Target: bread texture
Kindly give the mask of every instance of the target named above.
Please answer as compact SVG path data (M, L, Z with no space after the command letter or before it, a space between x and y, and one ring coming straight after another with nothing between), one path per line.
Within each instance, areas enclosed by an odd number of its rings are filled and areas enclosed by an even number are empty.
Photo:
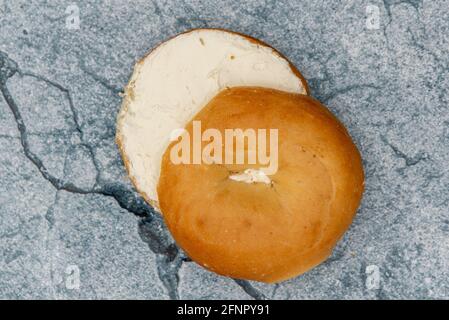
M222 90L184 127L192 135L193 121L201 121L202 129L215 128L224 134L226 128L278 129L278 171L269 177L270 183L248 183L229 178L237 173L259 168L261 163L225 164L173 164L169 152L176 142L170 144L163 155L159 181L157 189L160 208L167 225L176 241L192 259L204 267L219 274L235 278L253 280L271 283L289 279L307 271L325 260L351 223L361 200L364 187L364 176L361 157L346 129L330 111L316 100L305 95L258 87L236 87Z
M162 154L168 145L170 133L175 129L184 127L187 122L206 105L208 101L225 88L237 86L258 86L277 89L295 93L308 94L307 84L300 72L279 52L262 42L249 36L221 29L194 29L176 36L159 45L136 64L131 80L125 89L123 104L118 116L116 140L129 176L135 187L148 203L158 210L157 184L159 177Z

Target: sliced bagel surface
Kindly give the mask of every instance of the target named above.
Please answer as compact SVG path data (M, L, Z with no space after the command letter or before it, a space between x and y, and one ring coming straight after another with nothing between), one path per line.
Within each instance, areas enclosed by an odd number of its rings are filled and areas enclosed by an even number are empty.
M274 49L258 40L235 32L217 29L195 29L176 36L158 46L137 63L130 81L126 88L123 104L118 116L116 140L129 175L136 188L149 203L158 208L157 183L159 178L162 155L169 143L171 134L176 128L181 128L217 94L224 89L239 86L253 86L277 89L292 93L307 94L308 90L306 82L300 73L287 59Z

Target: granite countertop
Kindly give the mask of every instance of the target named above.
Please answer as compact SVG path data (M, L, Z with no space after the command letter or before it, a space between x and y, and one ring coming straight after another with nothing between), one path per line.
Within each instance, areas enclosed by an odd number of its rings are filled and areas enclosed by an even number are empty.
M61 299L73 298L198 299L309 299L313 298L344 299L449 298L449 67L449 4L444 1L397 0L319 1L198 1L32 1L0 0L0 298L38 298ZM233 280L210 273L193 263L177 248L160 217L136 193L128 180L114 140L116 115L121 103L120 93L128 80L136 60L161 41L178 33L196 27L218 27L246 33L269 43L285 54L307 78L313 95L327 105L347 127L362 152L366 175L366 192L354 223L326 262L300 277L275 285Z

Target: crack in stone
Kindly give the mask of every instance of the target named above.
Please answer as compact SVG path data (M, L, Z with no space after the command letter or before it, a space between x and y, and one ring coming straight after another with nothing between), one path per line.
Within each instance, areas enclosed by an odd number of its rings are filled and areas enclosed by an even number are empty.
M381 140L392 149L393 153L396 157L404 160L405 162L405 167L403 168L402 169L414 166L421 162L421 161L425 161L429 159L428 155L424 152L420 152L414 156L411 157L406 154L403 152L396 146L390 142L388 140L384 135L381 135Z
M13 251L12 249L8 249L3 252L5 257L5 259L4 261L7 265L13 262L18 259L25 254L24 253L24 252L20 250L17 250Z
M157 267L158 275L161 280L163 284L166 288L172 288L168 292L170 298L175 300L179 299L179 293L177 289L179 284L179 271L183 263L181 256L182 255L178 255L172 262L169 257L165 255L157 255Z
M409 33L411 42L411 45L424 52L431 56L435 61L437 65L439 65L443 70L447 70L447 66L445 62L434 52L419 42L417 38L410 28L407 28L407 32Z
M157 1L152 0L151 3L153 4L154 8L154 12L156 16L160 17L162 16L162 12L161 8L157 2Z
M81 124L80 123L79 117L77 112L71 95L70 90L59 84L47 78L28 71L24 71L18 70L18 73L22 76L28 76L44 82L51 86L52 86L64 93L69 103L69 108L72 115L72 118L74 122L75 129L78 135L82 142L80 145L86 148L93 162L97 172L96 177L96 183L98 182L100 173L99 165L96 159L93 148L89 144L85 142L85 139Z
M235 282L250 296L256 300L265 300L267 299L264 294L263 294L258 290L251 285L249 281L238 279L234 279Z
M279 288L280 287L280 283L276 283L275 285L274 283L274 288L271 294L271 299L274 299Z
M423 188L427 188L432 182L436 180L436 181L440 181L441 178L445 176L445 174L444 173L440 173L434 174L436 173L432 173L426 176L425 175L425 180L423 184L422 185ZM449 200L449 197L448 198Z
M372 83L360 84L356 84L348 85L344 87L335 89L327 94L322 94L326 87L332 87L335 83L335 80L332 75L329 71L327 66L329 61L337 55L333 52L324 59L318 59L319 63L324 67L321 71L323 74L323 76L318 78L312 78L308 79L309 86L311 89L314 97L321 101L324 104L326 104L333 99L338 96L349 92L353 90L364 89L374 89L379 90L383 88ZM312 53L309 58L314 60L314 54ZM324 84L328 82L327 86ZM309 53L306 54L308 57Z
M152 251L157 254L162 254L166 256L169 261L173 261L179 256L180 250L175 244L169 233L165 227L163 219L160 215L152 215L144 218L139 221L139 234L142 239L147 243L148 243Z
M101 85L115 94L119 94L123 93L123 89L119 87L109 83L107 80L95 73L86 67L85 63L82 60L80 63L80 69L88 75L97 82L101 84Z
M391 22L392 16L391 9L395 6L402 4L406 4L414 8L414 10L418 13L419 13L419 9L423 6L423 0L401 0L397 1L393 0L383 0L383 4L390 20Z
M157 222L153 227L152 221L158 221L154 217L160 216L134 192L117 183L99 183L99 166L95 158L93 148L87 143L82 143L89 151L97 171L96 183L94 187L90 189L79 188L71 182L60 179L52 175L47 169L39 157L31 150L28 139L28 132L18 106L6 85L7 80L16 74L33 77L46 83L64 92L69 102L75 125L75 129L83 142L83 132L69 90L61 85L42 76L29 72L22 72L18 67L17 63L9 58L6 54L0 51L0 91L13 115L19 132L19 136L23 151L27 159L36 167L43 178L47 181L58 191L63 190L71 193L87 195L90 194L97 194L113 198L118 203L120 207L140 218L145 219L143 223L145 227L144 231L139 232L143 241L149 246L150 250L159 256L158 263L158 274L167 290L170 297L175 299L179 296L177 290L179 279L177 272L183 262L182 255L177 255L179 250L173 241L165 247L158 244L154 244L156 237L148 237L147 234L158 234L151 228L163 229L164 227L161 221ZM50 226L53 225L51 216L46 214L46 218ZM166 238L165 243L170 242ZM163 268L168 269L163 272ZM178 260L174 257L179 256Z
M166 289L171 299L178 299L179 271L183 263L191 261L177 246L165 226L162 217L135 192L120 183L101 182L100 166L96 159L93 147L85 141L81 124L69 89L45 77L29 71L20 70L17 63L11 59L4 53L0 51L0 90L15 119L19 133L19 137L25 157L36 167L43 178L49 182L56 189L56 193L62 190L71 193L86 195L95 194L113 198L120 207L140 218L138 225L139 236L142 240L157 257L158 276ZM31 77L44 82L64 93L69 103L70 109L74 123L75 130L82 142L78 145L86 147L91 157L97 172L94 186L89 189L81 188L69 181L65 181L65 178L61 179L51 174L42 161L31 149L28 139L29 134L17 104L14 99L6 84L8 79L16 74ZM251 297L258 300L267 298L246 280L235 280L238 285ZM52 213L57 197L56 195L55 202L49 208L45 216L50 228L54 225Z
M326 104L331 100L338 96L339 95L347 93L353 90L369 88L378 90L382 88L373 84L354 84L356 85L351 85L341 88L335 90L329 94L325 97L321 99L324 104Z
M0 75L0 90L15 119L20 135L20 139L22 147L26 157L36 166L43 178L51 183L56 189L69 191L69 192L85 194L91 192L79 188L69 182L66 182L50 174L49 172L37 155L32 152L28 140L28 133L22 117L16 103L10 93L3 78Z
M398 5L402 4L406 4L412 7L413 7L416 12L418 20L420 20L419 15L420 14L419 9L423 7L423 0L401 0L397 1L393 0L382 0L383 5L387 14L388 20L386 24L384 25L383 30L383 34L387 44L388 49L389 47L389 40L387 34L387 29L390 25L392 21L392 8Z
M181 17L177 18L177 24L181 27L188 29L186 28L192 28L196 27L197 28L200 26L207 27L209 26L208 21L204 18L202 18L200 14L189 4L184 0L182 0L180 4L186 14L185 17Z

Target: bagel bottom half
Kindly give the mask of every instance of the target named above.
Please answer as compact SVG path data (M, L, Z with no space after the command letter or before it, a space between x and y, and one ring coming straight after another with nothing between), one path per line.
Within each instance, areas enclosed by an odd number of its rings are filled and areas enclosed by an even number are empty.
M325 260L330 254L337 241L349 226L359 205L363 193L364 179L361 157L345 128L328 109L312 98L302 95L255 87L238 87L224 90L212 99L194 118L186 127L188 133L193 134L193 121L201 121L202 131L212 127L223 133L228 128L253 129L278 129L278 171L269 176L270 183L261 182L249 183L230 178L250 168L258 169L261 163L225 164L174 164L170 157L170 151L176 142L170 145L163 156L158 189L161 210L170 231L177 242L193 260L208 269L220 274L236 278L268 282L278 282L301 274Z

